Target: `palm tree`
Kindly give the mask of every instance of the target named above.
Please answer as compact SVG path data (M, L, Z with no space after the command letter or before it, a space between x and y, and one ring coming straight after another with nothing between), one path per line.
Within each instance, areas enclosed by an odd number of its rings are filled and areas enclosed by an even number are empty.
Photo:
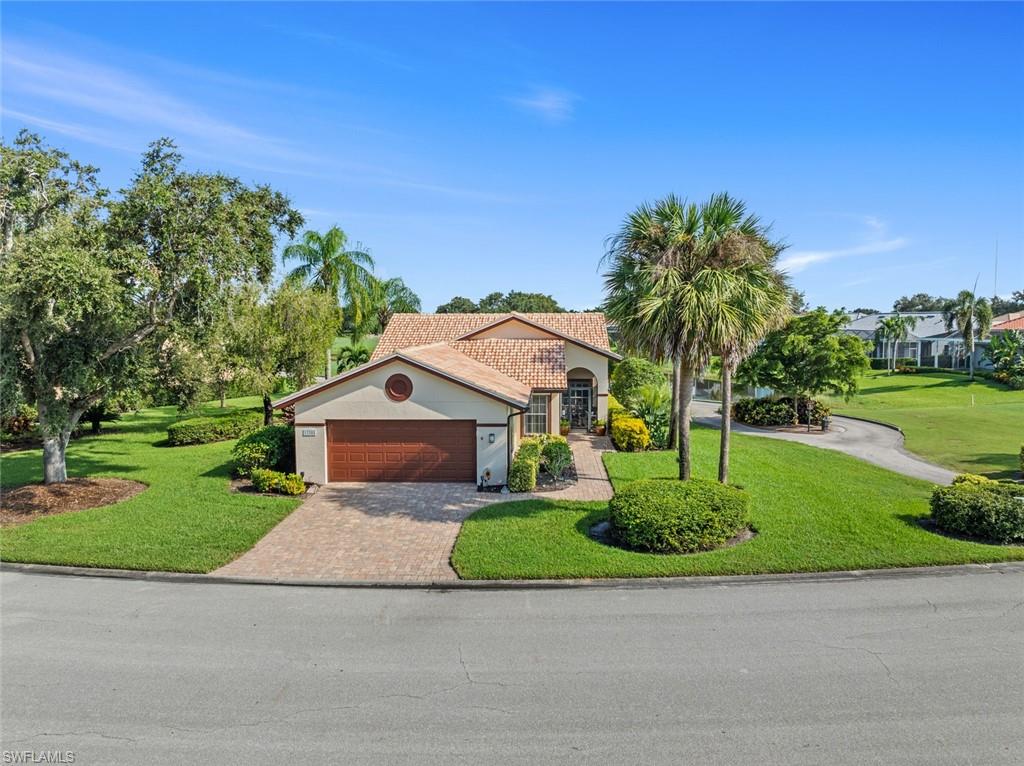
M910 330L916 326L920 318L913 316L902 315L897 312L891 316L879 320L875 333L876 340L888 340L891 344L887 358L887 368L890 374L894 370L898 351L898 344L906 340Z
M702 230L702 248L706 250L711 262L720 268L731 269L734 278L731 291L723 297L718 317L707 327L721 360L722 409L718 479L727 484L731 437L732 378L738 365L770 331L782 326L792 313L790 289L784 276L774 268L774 262L785 246L770 239L770 227L762 224L756 216L747 214L745 203L726 194L716 194L701 208Z
M680 381L682 341L679 324L672 321L672 312L667 305L660 306L660 316L654 317L641 311L642 303L654 293L659 275L678 261L687 261L687 254L695 248L699 226L698 207L672 194L652 205L645 203L628 215L618 233L609 239L606 253L601 262L609 265L605 277L606 298L603 311L618 326L620 347L660 362L671 359L673 371L669 444L684 450L678 435L680 431L690 434L688 421L683 427L680 417L683 387ZM688 396L692 397L692 377ZM685 446L688 455L689 442Z
M643 205L628 217L617 235L610 240L605 260L610 266L605 278L607 296L605 308L629 346L645 350L655 359L671 356L678 371L679 478L685 480L691 477L690 413L695 377L712 355L743 324L738 317L745 313L731 303L758 279L782 280L767 266L782 248L767 240L767 229L754 216L746 215L743 203L721 193L699 208L672 195L651 205Z
M974 380L974 367L973 354L975 347L975 339L984 339L990 332L992 321L992 309L987 299L976 297L977 279L973 290L963 290L947 305L943 312L947 331L959 330L963 337L964 346L968 359L970 380Z
M287 278L301 281L335 296L342 311L342 318L347 313L354 326L359 327L364 321L367 288L372 277L371 270L375 264L372 258L365 250L347 250L348 237L340 227L332 226L324 235L310 229L303 233L302 241L285 246L282 254L284 263L295 259L301 263L289 273ZM330 377L332 372L331 351L329 347L326 352L326 376Z
M404 282L400 277L390 279L382 280L371 278L367 295L369 312L372 316L378 333L383 332L394 313L419 313L421 309L421 300Z

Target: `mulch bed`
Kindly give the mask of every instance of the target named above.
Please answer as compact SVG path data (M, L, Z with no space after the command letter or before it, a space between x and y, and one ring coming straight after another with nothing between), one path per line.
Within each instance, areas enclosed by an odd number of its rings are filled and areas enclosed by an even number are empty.
M108 505L128 499L146 489L147 485L135 481L112 478L71 478L63 483L47 485L41 484L30 484L3 491L0 495L0 526L5 527L26 523L41 517L79 511Z
M556 479L545 471L538 472L536 487L533 492L552 492L562 490L575 485L578 481L578 477L575 465L573 464L563 472L562 478Z

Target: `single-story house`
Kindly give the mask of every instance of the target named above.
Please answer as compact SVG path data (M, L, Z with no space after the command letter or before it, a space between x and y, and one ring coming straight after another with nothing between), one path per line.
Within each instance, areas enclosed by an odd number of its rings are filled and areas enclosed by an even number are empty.
M968 362L962 334L957 330L948 331L942 311L923 312L900 312L900 316L917 318L916 326L908 330L906 339L897 343L895 358L912 358L918 365L953 369L967 368ZM892 340L879 340L876 335L880 319L895 316L895 311L875 314L853 314L843 329L848 333L874 343L868 355L874 359L887 359L892 357ZM984 366L983 343L975 342L974 363L976 368Z
M573 429L589 430L595 419L606 419L610 361L621 358L611 350L605 319L601 313L507 313L503 314L396 314L389 322L369 362L297 392L275 403L275 408L294 407L297 470L313 483L353 481L471 481L483 486L505 485L510 459L520 440L528 434L559 433L561 419L569 420Z

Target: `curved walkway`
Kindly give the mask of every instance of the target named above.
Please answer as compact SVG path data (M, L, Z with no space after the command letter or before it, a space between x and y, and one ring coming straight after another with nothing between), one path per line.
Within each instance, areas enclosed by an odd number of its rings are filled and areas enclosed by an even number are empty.
M733 421L733 432L797 442L816 447L840 451L897 473L939 484L949 484L955 476L954 472L926 461L906 451L903 446L904 438L902 433L896 429L870 422L835 415L832 419L832 429L828 432L815 431L808 433L777 431L744 425ZM721 419L718 402L693 401L693 421L720 429Z

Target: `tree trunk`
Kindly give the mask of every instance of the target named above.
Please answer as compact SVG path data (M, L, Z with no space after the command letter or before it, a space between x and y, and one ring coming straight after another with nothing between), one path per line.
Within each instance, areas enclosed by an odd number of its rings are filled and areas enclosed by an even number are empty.
M331 349L329 346L326 352L326 367L325 378L329 379L332 375L332 354Z
M728 484L728 479L731 429L732 383L732 361L723 354L722 363L722 405L718 478L721 483Z
M66 459L66 446L70 438L70 431L63 431L58 435L44 437L43 444L44 483L48 485L67 481Z
M264 393L262 399L263 399L264 425L267 426L272 425L273 421L273 409L271 397L266 393Z
M691 367L680 364L680 383L678 415L679 441L678 445L679 461L679 480L689 480L691 476L690 414L693 395L694 371Z
M90 416L91 426L91 433L95 434L99 434L101 431L101 421L102 419L101 414L94 414Z
M809 396L805 398L805 407L806 429L808 433L811 431L811 399Z
M678 416L678 406L680 382L680 370L675 357L673 355L672 362L672 371L671 394L670 415L668 441L667 449L676 449L678 442L679 421Z
M969 371L969 380L974 381L974 371L973 352L973 348L969 348L967 351L967 355ZM966 349L966 343L965 346Z
M225 408L226 404L225 400L226 394L226 388L221 387L219 394L220 404L220 408Z

